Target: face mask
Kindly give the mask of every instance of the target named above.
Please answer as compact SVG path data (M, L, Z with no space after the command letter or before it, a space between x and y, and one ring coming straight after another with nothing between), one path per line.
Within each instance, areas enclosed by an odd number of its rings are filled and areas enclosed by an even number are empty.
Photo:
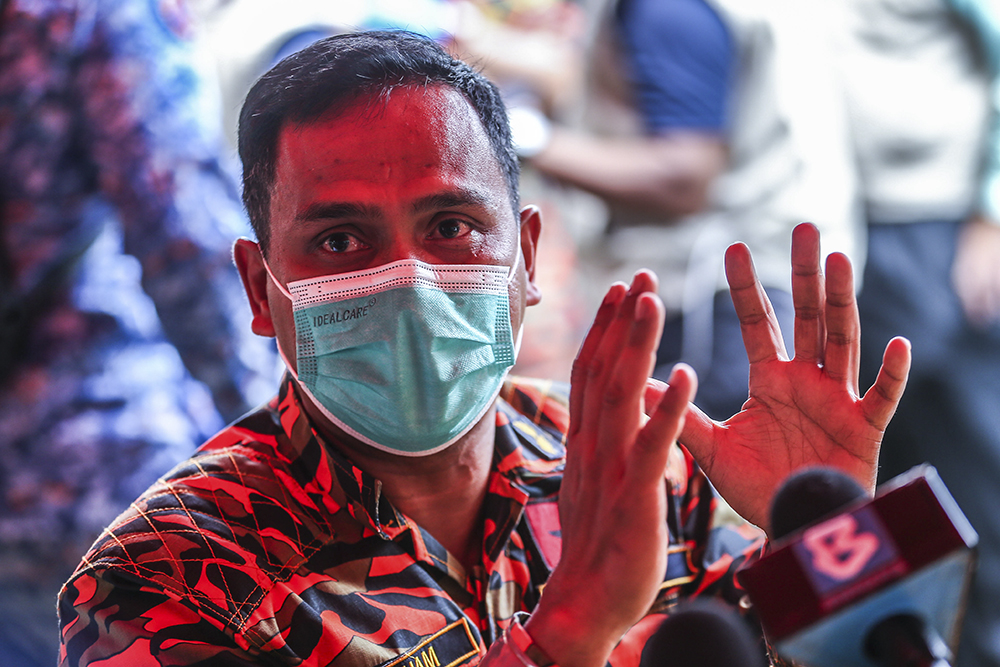
M284 289L267 268L276 285L292 301L297 343L297 369L290 368L304 390L328 419L356 438L383 451L408 456L423 456L442 450L468 432L490 408L516 355L511 328L507 288L514 275L514 267L481 265L431 265L410 259L371 269L292 282Z

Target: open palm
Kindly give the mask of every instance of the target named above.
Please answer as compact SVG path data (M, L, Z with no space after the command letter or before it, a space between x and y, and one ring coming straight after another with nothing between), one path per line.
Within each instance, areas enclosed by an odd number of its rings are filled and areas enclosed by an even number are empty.
M881 436L902 392L909 365L909 345L904 339L894 339L888 346L881 373L872 389L859 399L858 385L859 327L849 260L840 254L828 259L825 284L819 268L819 233L813 225L799 225L793 236L793 294L796 312L795 359L789 361L773 311L754 273L748 249L739 243L727 251L727 272L751 365L749 398L739 413L723 423L714 422L690 403L697 388L692 369L679 363L668 385L649 378L665 317L653 274L640 270L629 285L615 284L609 290L573 366L567 457L559 504L563 553L526 628L541 650L563 667L601 667L623 634L647 612L662 584L667 552L665 469L677 439L689 449L723 497L746 518L768 531L767 513L774 492L791 472L806 465L830 465L842 469L873 490Z
M820 268L819 233L813 225L803 224L796 228L792 242L793 294L795 309L795 358L789 360L772 307L754 273L748 249L740 243L731 247L726 256L726 270L750 362L750 396L740 412L722 423L714 422L692 405L680 439L703 468L721 495L745 518L768 531L768 509L773 492L792 471L810 465L831 465L849 474L869 490L874 490L881 437L903 392L910 361L909 342L899 337L889 342L877 380L862 398L858 386L860 332L850 261L841 254L829 255L825 280Z

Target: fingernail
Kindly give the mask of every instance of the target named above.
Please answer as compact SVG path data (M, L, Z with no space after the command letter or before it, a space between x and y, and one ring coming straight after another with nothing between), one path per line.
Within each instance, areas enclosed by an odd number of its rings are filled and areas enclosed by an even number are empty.
M668 377L667 382L668 386L673 384L676 382L676 378L678 373L678 370L676 364L671 370Z
M624 291L625 285L621 283L614 283L609 289L604 298L602 305L615 305L621 302L624 296Z
M636 318L640 320L650 319L653 314L653 309L651 299L639 297L636 307Z

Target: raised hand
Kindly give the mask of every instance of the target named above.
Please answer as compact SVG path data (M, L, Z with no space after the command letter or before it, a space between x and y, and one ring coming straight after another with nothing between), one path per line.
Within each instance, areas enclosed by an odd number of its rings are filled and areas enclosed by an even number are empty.
M643 398L647 378L652 368L665 314L652 273L638 272L630 288L620 283L611 286L573 367L567 461L560 497L562 559L546 585L543 596L526 627L538 646L562 667L603 666L615 643L651 606L665 570L667 541L665 475L669 451L682 427L687 406L694 394L694 373L682 367L673 374L670 387L657 395L658 405L644 425Z
M828 465L843 470L873 492L881 437L902 395L910 363L909 342L897 337L888 343L876 382L862 397L858 386L860 329L850 262L843 254L831 254L827 260L825 284L820 266L819 231L811 224L800 225L794 230L792 244L795 359L789 359L771 306L755 274L748 249L740 243L730 247L726 256L726 270L750 363L749 397L740 412L724 422L714 422L692 405L680 440L694 456L722 496L745 518L769 532L767 514L774 491L792 471L808 465ZM647 393L655 403L656 390Z
M964 225L960 236L952 271L954 287L969 321L985 329L995 322L1000 322L1000 224L981 216L976 216Z

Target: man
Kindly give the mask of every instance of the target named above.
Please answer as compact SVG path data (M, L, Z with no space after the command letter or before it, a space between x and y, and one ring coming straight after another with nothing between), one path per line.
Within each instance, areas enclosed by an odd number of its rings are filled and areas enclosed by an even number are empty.
M231 263L231 238L248 229L233 172L223 157L221 129L205 111L210 80L198 64L184 2L135 3L130 0L6 0L0 3L0 661L6 667L51 667L60 649L53 627L53 600L85 550L135 497L229 421L240 416L269 396L278 360L271 341L251 336L239 278Z
M787 261L791 229L805 219L821 228L827 248L853 253L854 225L851 173L842 118L837 117L838 102L825 71L823 37L810 28L825 9L818 3L808 9L734 0L597 0L595 13L598 24L589 53L586 92L580 126L555 125L532 146L515 130L515 142L528 143L529 163L542 173L600 197L608 209L603 229L583 252L601 278L627 276L643 265L655 269L668 315L654 374L664 377L678 360L693 365L701 380L697 404L710 416L722 420L739 410L744 400L749 371L721 260L726 247L737 240L748 244L781 326L792 327L793 310ZM602 279L593 290L599 294L606 284Z
M867 334L862 356L862 377L873 378L880 364L880 344L899 332L911 339L914 352L910 388L884 441L881 476L890 477L922 461L934 464L979 534L978 566L963 624L963 641L955 662L961 667L1000 666L1000 516L995 509L1000 500L1000 322L1000 95L1000 4L991 0L851 0L840 3L847 19L839 60L841 64L868 227L868 256L858 308Z
M742 413L718 425L690 406L696 378L681 366L669 386L648 380L664 314L651 272L610 288L575 364L568 411L537 387L508 388L496 399L513 358L524 309L541 298L533 280L540 219L534 207L520 209L508 125L495 87L425 39L398 33L366 33L325 39L278 64L251 90L241 114L240 147L245 170L245 200L260 242L238 241L234 252L253 311L253 331L276 338L291 372L273 403L224 431L140 498L94 546L60 596L64 665L102 664L489 664L634 665L659 616L678 596L715 592L736 602L733 568L761 544L737 531L711 527L711 487L690 456L673 444L679 435L735 510L767 530L767 500L788 471L814 462L839 466L872 490L879 439L905 383L909 347L901 338L888 346L885 371L863 399L857 399L857 325L849 264L844 256L832 256L825 291L821 285L817 231L806 225L796 233L797 358L789 361L744 245L729 250L730 276L753 367L751 399Z

